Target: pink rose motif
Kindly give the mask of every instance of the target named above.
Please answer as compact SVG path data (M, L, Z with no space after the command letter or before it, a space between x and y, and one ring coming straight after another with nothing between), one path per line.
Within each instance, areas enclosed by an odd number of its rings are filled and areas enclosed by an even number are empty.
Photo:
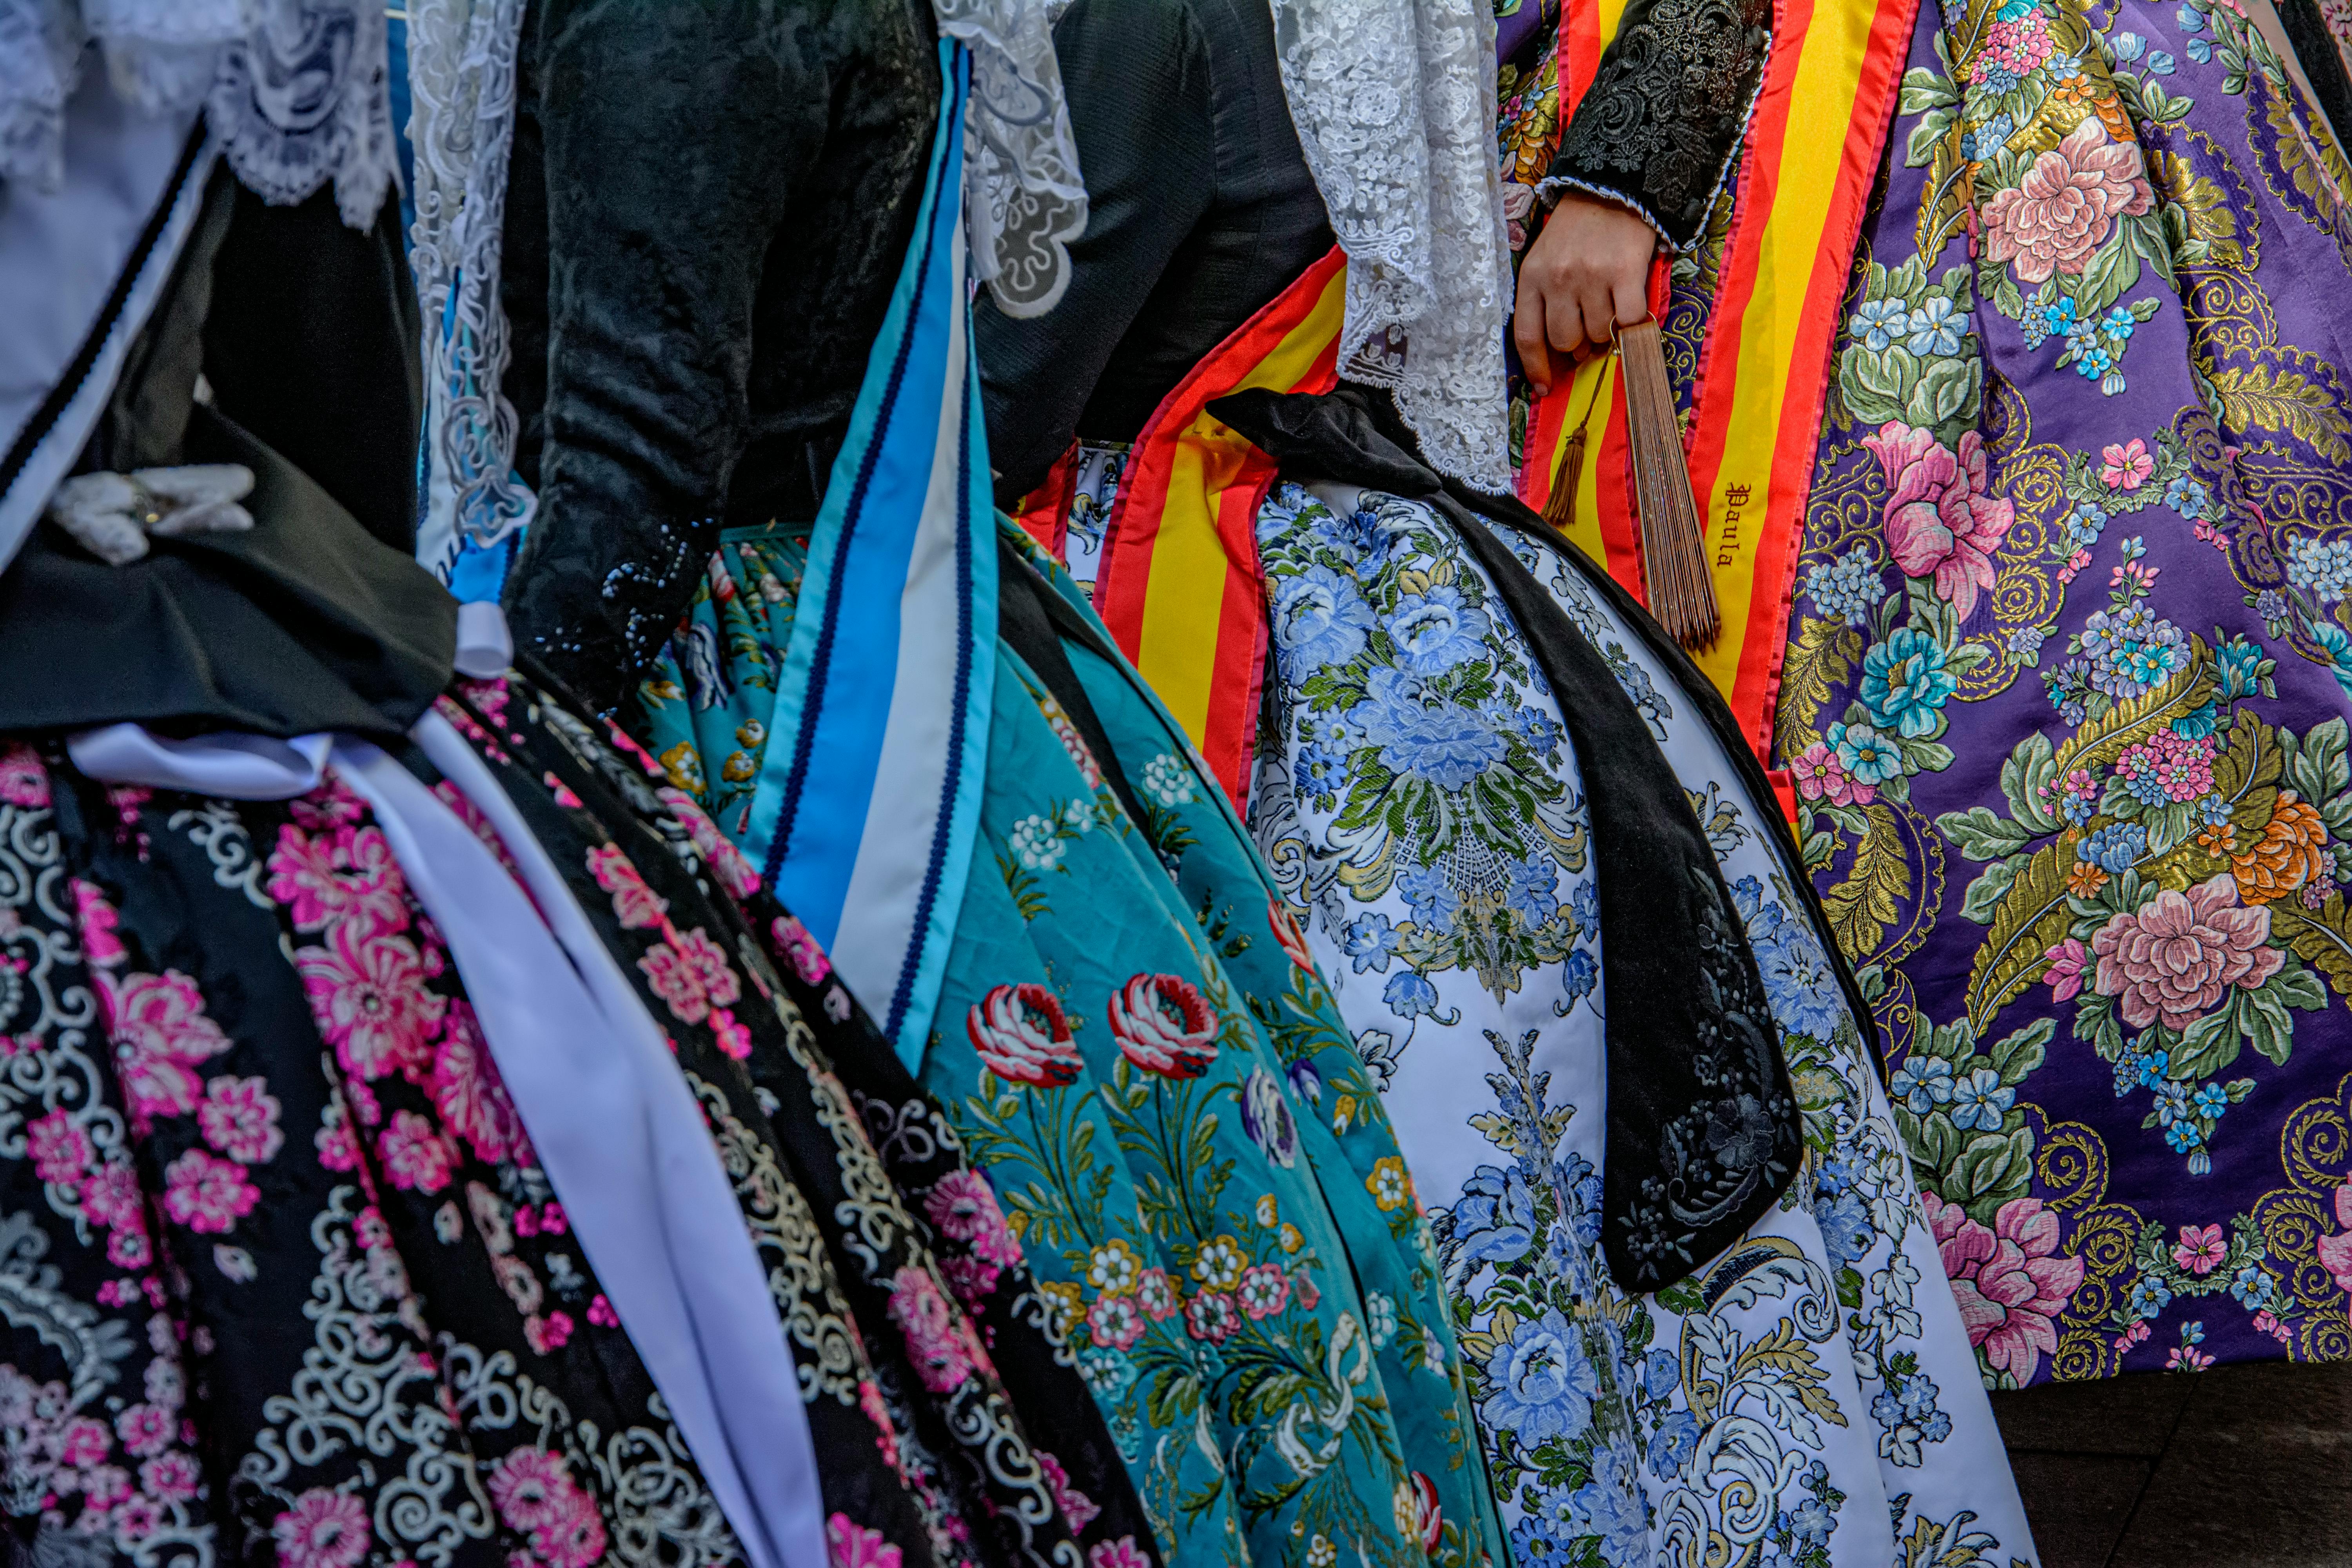
M1131 1297L1106 1295L1098 1298L1087 1312L1087 1321L1089 1336L1094 1344L1121 1351L1130 1348L1145 1331L1145 1321Z
M200 1234L224 1234L255 1207L260 1194L247 1179L243 1166L197 1149L189 1149L166 1168L163 1208L172 1219Z
M668 908L667 901L652 891L625 853L615 845L597 845L587 851L587 867L598 886L611 896L614 914L623 929L648 928L659 925Z
M730 1010L726 1008L713 1008L709 1022L716 1044L723 1054L736 1060L747 1059L752 1052L752 1038L748 1026L738 1019Z
M879 1531L856 1525L844 1513L835 1512L827 1520L826 1531L831 1568L901 1568L902 1549L886 1542Z
M77 1125L68 1110L58 1109L26 1123L26 1151L37 1178L46 1184L62 1185L79 1184L92 1161L93 1148L86 1133Z
M1862 441L1880 463L1890 492L1883 513L1889 546L1900 569L1912 577L1933 575L1937 595L1950 603L1962 622L1973 612L1979 592L1990 592L1995 580L1991 560L2015 520L2012 501L1988 494L1988 460L1980 434L1972 429L1963 432L1957 453L1940 444L1930 432L1891 421Z
M578 1491L563 1458L542 1447L530 1447L514 1449L500 1459L488 1479L488 1490L502 1522L514 1531L529 1532L557 1524L569 1510Z
M2017 1198L2000 1206L1991 1230L1974 1220L1959 1205L1945 1203L1932 1193L1922 1193L1922 1202L1970 1339L1994 1370L2009 1372L2021 1386L2033 1379L2043 1355L2056 1352L2055 1318L2084 1279L2084 1266L2081 1258L2058 1256L2060 1218L2035 1198Z
M166 1504L195 1497L201 1486L201 1474L194 1458L183 1452L168 1452L146 1460L140 1468L139 1483L142 1489L161 1503Z
M57 1459L59 1466L74 1469L88 1469L100 1464L106 1457L111 1447L111 1436L105 1423L88 1417L78 1417L66 1424L57 1438Z
M2108 444L2102 450L2101 478L2109 488L2127 492L2136 490L2154 473L2154 460L2141 439L2135 437L2126 444Z
M338 1120L321 1127L313 1134L313 1141L321 1166L330 1172L347 1173L357 1169L360 1163L358 1140L348 1120Z
M587 1568L604 1555L609 1541L594 1500L584 1493L572 1493L561 1519L530 1533L531 1550L551 1568Z
M2053 1002L2066 1002L2080 993L2088 955L2079 939L2069 937L2045 951L2044 956L2048 965L2045 975L2052 987Z
M1289 1279L1280 1268L1272 1265L1258 1265L1244 1270L1237 1286L1236 1296L1242 1310L1252 1320L1262 1320L1282 1310L1289 1296Z
M1150 1568L1150 1557L1139 1546L1133 1535L1126 1535L1115 1541L1097 1543L1090 1549L1088 1556L1089 1568Z
M713 1007L728 1007L740 997L740 984L721 948L698 927L682 933L671 931L669 942L656 943L636 962L650 987L680 1022L691 1025L704 1022Z
M1071 1484L1064 1467L1055 1456L1040 1448L1036 1453L1039 1464L1073 1533L1082 1532L1101 1512L1101 1508Z
M2339 1288L2352 1293L2352 1183L2337 1187L2335 1195L2335 1210L2339 1230L2337 1234L2319 1237L2316 1242L2317 1258Z
M950 1393L972 1375L976 1359L964 1327L928 1271L907 1264L897 1270L891 1281L888 1316L898 1326L924 1386L935 1394Z
M1024 983L993 987L968 1014L967 1033L984 1066L1005 1082L1051 1088L1066 1086L1077 1079L1082 1062L1057 997L1045 984Z
M2137 1029L2160 1020L2168 1028L2182 1029L2212 1008L2229 988L2257 989L2283 968L2284 955L2269 946L2270 911L2266 906L2241 906L2234 879L2226 872L2184 893L2168 889L2136 911L2116 915L2093 936L2092 950L2098 958L2095 984L2098 994L2118 996L2126 1022Z
M352 919L372 929L400 931L410 923L404 900L405 884L381 829L372 826L356 830L346 826L330 835L309 836L291 824L280 826L278 844L269 856L268 896L286 906L298 931L314 932L338 919Z
M379 1140L377 1152L394 1187L430 1194L441 1191L450 1181L451 1152L440 1131L429 1120L413 1110L397 1110Z
M547 1313L544 1317L534 1315L526 1318L524 1323L526 1341L537 1354L549 1355L568 1342L575 1325L569 1314L559 1310Z
M945 1258L939 1260L940 1272L954 1296L970 1310L976 1311L982 1309L989 1294L994 1290L1002 1271L998 1267L972 1256Z
M1198 1079L1217 1057L1218 1017L1195 986L1176 975L1159 973L1134 975L1108 1002L1108 1019L1111 1029L1128 1060L1147 1072L1175 1079Z
M470 1004L459 1000L449 1006L445 1033L435 1058L427 1089L446 1125L467 1141L478 1159L488 1164L502 1162L525 1142L520 1118L482 1039L476 1013Z
M431 1041L446 1006L446 998L427 988L425 964L407 938L395 932L366 929L360 921L337 921L327 933L327 946L297 949L296 957L317 1023L345 1069L364 1082L427 1063Z
M1010 1267L1021 1262L1020 1247L986 1179L969 1168L959 1168L943 1176L924 1198L925 1213L935 1226L950 1239L969 1244L977 1256L997 1265Z
M210 1146L243 1164L267 1163L283 1145L283 1133L279 1127L280 1106L261 1077L243 1078L226 1076L212 1079L207 1086L207 1098L196 1111L200 1130Z
M115 1429L127 1453L135 1458L152 1457L168 1447L176 1426L171 1411L156 1405L143 1403L129 1406L115 1417Z
M313 1489L298 1496L292 1507L278 1517L271 1528L282 1568L351 1568L365 1557L372 1537L365 1506L358 1498L322 1489Z
M1855 782L1838 758L1834 749L1822 742L1815 742L1790 762L1790 770L1797 791L1806 799L1828 799L1832 805L1870 804L1875 797L1874 785Z
M17 741L0 745L0 801L28 808L46 806L51 802L45 767L36 751L27 742Z
M1315 966L1307 946L1306 933L1296 914L1277 894L1268 896L1268 921L1279 946L1297 968L1311 971Z
M1241 1319L1231 1296L1222 1292L1202 1292L1188 1304L1185 1314L1187 1329L1193 1338L1220 1344L1240 1328Z
M2179 1239L2171 1253L2175 1264L2193 1275L2201 1277L2211 1272L2226 1258L2227 1247L2220 1224L2211 1224L2201 1226L2185 1225L2179 1227Z
M821 946L800 921L789 914L776 917L772 925L772 935L776 947L784 953L803 983L815 985L830 972L830 963Z
M120 977L101 969L96 973L101 1017L114 1048L117 1072L129 1102L132 1130L144 1136L155 1116L186 1114L194 1109L201 1088L193 1066L229 1049L231 1041L207 1015L194 981L174 970L159 976L131 973Z
M656 793L688 831L698 856L725 889L738 899L747 898L761 888L761 877L737 847L720 830L691 795L675 787L663 787Z
M144 1232L146 1206L136 1177L127 1162L100 1166L83 1184L81 1196L84 1213L94 1222L105 1227Z
M88 963L96 967L111 968L127 961L128 954L117 933L119 915L97 887L77 879L70 883L84 955Z
M2136 145L2112 142L2101 121L2089 117L2053 149L2041 153L2017 186L1997 191L1982 210L1987 254L1997 262L2013 262L2021 283L2042 283L2056 274L2079 277L2120 216L2143 216L2152 207L2152 194Z

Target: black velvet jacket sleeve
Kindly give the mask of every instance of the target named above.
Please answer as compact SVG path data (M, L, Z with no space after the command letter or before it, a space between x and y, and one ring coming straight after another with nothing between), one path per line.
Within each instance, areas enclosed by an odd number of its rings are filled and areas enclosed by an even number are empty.
M616 707L683 615L723 523L813 518L889 300L919 198L939 104L934 26L923 0L709 0L657 5L542 0L536 24L537 142L543 150L543 193L527 192L509 217L531 222L544 194L544 411L529 408L531 375L509 377L526 426L540 434L538 511L504 595L516 641L601 710ZM542 341L519 308L517 344Z
M1305 163L1279 83L1270 9L1260 0L1076 0L1055 26L1055 41L1090 202L1087 231L1071 247L1073 277L1062 302L1041 319L1007 319L984 295L975 307L975 335L998 497L1008 503L1039 483L1073 438L1130 440L1188 370L1330 247L1328 218Z
M1744 129L1761 78L1769 43L1770 0L1633 0L1567 129L1543 194L1551 199L1574 190L1612 198L1634 209L1678 249L1696 241Z

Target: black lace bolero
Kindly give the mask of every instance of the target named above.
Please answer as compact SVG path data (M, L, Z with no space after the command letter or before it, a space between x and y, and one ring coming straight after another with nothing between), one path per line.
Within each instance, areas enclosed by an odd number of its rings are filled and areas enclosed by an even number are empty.
M1633 0L1568 128L1542 193L1549 199L1576 190L1609 197L1633 208L1678 249L1694 243L1704 230L1706 213L1727 170L1761 80L1769 44L1770 0Z

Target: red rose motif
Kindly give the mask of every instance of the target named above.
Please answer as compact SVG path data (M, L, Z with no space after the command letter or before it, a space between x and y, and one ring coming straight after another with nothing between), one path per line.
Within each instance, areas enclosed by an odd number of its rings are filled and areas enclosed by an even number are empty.
M2284 956L2269 945L2270 912L2267 907L2241 905L2234 879L2227 872L2185 892L2167 889L2136 911L2115 916L2093 936L2092 950L2098 959L2095 984L2100 994L2120 997L2125 1022L2137 1029L2159 1020L2169 1028L2182 1029L2210 1010L2231 986L2251 990L2261 986L2284 966Z
M1310 970L1314 967L1305 931L1294 911L1276 894L1268 896L1268 921L1276 941L1292 963L1302 970Z
M2137 146L2111 142L2102 121L2089 117L2053 150L2041 153L2017 186L1998 191L1985 205L1982 216L1988 254L1995 262L2013 262L2020 282L2042 283L2058 273L2078 277L2108 235L2117 216L2144 215L2152 208L2152 195Z
M1988 464L1981 437L1976 430L1963 431L1957 452L1940 444L1930 432L1891 420L1862 442L1880 462L1890 492L1883 514L1890 549L1899 567L1909 576L1933 576L1937 595L1950 603L1961 621L1970 616L1980 592L1990 592L1995 581L1991 559L2015 520L2012 502L1988 494Z
M1414 1521L1425 1553L1433 1554L1438 1551L1443 1531L1443 1518L1439 1496L1432 1480L1422 1471L1411 1473Z
M1979 1347L1990 1367L2011 1373L2021 1386L2035 1375L2042 1355L2056 1353L2055 1319L2084 1278L2083 1259L2057 1256L2060 1220L2036 1198L2016 1198L1999 1208L1991 1230L1974 1220L1959 1205L1945 1203L1932 1193L1922 1193L1922 1201L1972 1345Z
M1048 987L1035 983L995 986L968 1014L967 1033L985 1066L1006 1082L1049 1088L1064 1087L1076 1079L1082 1063L1057 998Z
M1111 997L1108 1007L1110 1027L1127 1058L1140 1069L1171 1079L1199 1078L1217 1057L1218 1017L1196 987L1178 976L1161 973L1136 975Z

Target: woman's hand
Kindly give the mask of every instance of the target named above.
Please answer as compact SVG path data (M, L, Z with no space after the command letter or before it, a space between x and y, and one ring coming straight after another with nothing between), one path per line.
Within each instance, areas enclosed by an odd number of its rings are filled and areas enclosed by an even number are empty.
M1538 396L1549 393L1559 370L1555 360L1579 356L1589 344L1604 345L1612 341L1614 325L1640 321L1648 314L1647 280L1657 236L1644 221L1616 203L1570 194L1560 198L1522 262L1512 330L1522 365Z

